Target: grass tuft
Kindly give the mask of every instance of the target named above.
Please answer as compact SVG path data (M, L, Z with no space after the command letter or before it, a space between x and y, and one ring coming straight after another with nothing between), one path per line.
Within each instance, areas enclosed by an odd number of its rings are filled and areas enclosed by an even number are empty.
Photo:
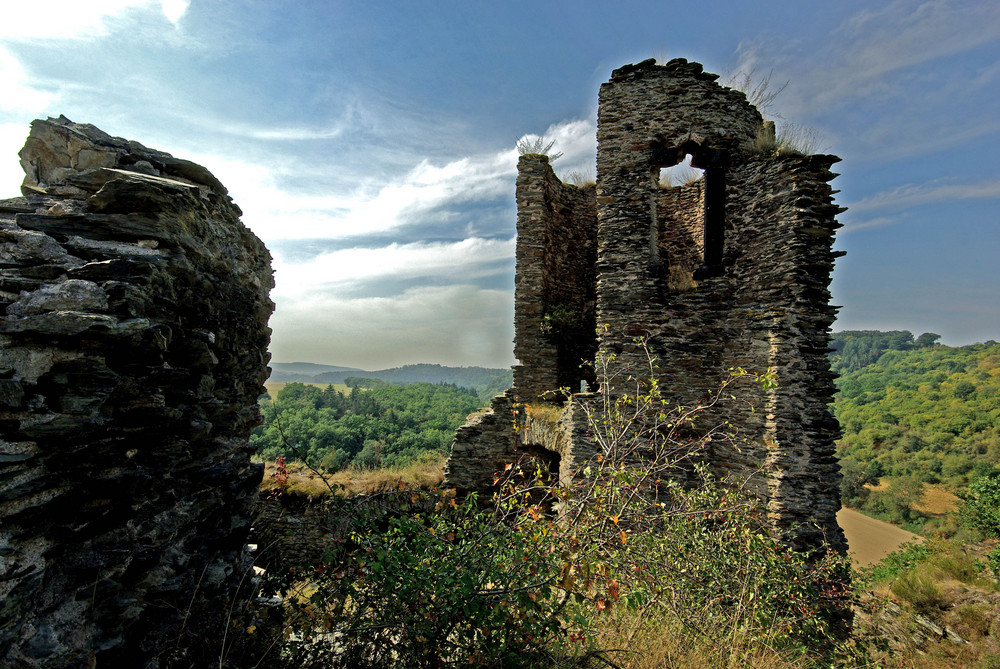
M572 185L578 188L585 188L597 185L592 173L580 171L572 171L567 173L562 180L564 183Z
M818 151L821 136L819 132L813 128L796 124L782 123L776 135L774 122L766 121L757 131L753 145L755 151L762 154L780 156L803 155L812 155Z
M516 145L519 156L534 155L542 155L548 157L550 162L553 162L563 155L561 152L552 153L551 151L555 144L554 139L546 143L543 137L535 135L526 135L517 140Z

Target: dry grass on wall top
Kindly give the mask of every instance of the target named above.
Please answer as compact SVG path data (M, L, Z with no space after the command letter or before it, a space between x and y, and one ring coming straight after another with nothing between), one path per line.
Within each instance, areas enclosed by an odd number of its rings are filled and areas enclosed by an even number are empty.
M806 156L818 153L822 135L816 129L798 124L782 123L776 136L773 132L773 125L770 129L766 123L758 129L753 146L756 152L766 155L786 156L797 155Z

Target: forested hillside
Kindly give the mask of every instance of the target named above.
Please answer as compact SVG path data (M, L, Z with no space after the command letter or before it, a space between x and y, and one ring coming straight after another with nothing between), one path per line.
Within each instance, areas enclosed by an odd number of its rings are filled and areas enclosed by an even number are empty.
M356 387L346 394L330 386L324 388L291 382L280 391L274 403L267 402L263 408L265 423L254 430L250 442L264 459L271 460L281 456L291 459L307 459L311 464L334 470L349 466L368 468L405 464L426 454L445 454L451 443L455 430L471 412L483 404L477 394L471 390L453 385L420 383L401 386L385 384L366 390Z
M843 496L846 503L859 503L866 495L865 485L888 479L894 482L896 497L920 489L920 483L942 483L952 490L962 490L972 478L994 472L1000 465L1000 344L994 341L960 347L949 347L934 343L939 336L928 333L914 339L910 332L851 331L834 334L831 358L833 368L840 373L835 411L844 432L838 449L844 474Z
M369 378L395 384L428 383L437 384L451 384L476 390L480 397L487 398L502 392L511 385L512 376L510 369L474 367L451 367L434 364L414 364L374 371L365 371L354 368L313 365L306 363L273 363L270 380L276 382L294 382L328 384L345 384L347 378Z

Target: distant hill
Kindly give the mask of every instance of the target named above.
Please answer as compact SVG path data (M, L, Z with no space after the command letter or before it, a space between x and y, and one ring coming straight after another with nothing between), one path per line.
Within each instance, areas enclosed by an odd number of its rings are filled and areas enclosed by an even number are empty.
M1000 345L996 341L957 347L936 344L937 334L926 333L915 339L910 332L851 331L833 334L831 366L839 374L834 409L843 431L837 451L843 471L842 496L845 502L880 515L886 512L875 504L887 505L901 494L903 484L911 480L916 491L922 483L940 484L954 493L962 490L972 479L1000 471ZM864 486L903 481L884 495L876 494Z
M393 384L404 384L425 382L438 384L443 383L474 389L481 395L486 392L501 392L511 385L507 380L511 373L509 369L475 367L451 367L434 364L414 364L380 370L368 371L354 368L298 362L296 363L272 363L271 381L331 384L343 384L348 377L376 379Z
M353 372L361 372L366 371L358 368L320 364L308 362L298 362L284 363L272 362L270 365L272 369L272 376L276 372L313 375L330 372L348 371Z

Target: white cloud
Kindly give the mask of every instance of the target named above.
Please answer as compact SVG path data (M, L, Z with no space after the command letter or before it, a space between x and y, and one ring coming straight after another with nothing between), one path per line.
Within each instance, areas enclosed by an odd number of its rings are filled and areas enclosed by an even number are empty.
M513 294L508 291L483 289L467 285L411 289L397 296L344 299L329 295L318 295L308 301L280 303L271 321L274 332L271 347L274 360L286 362L304 360L372 369L419 362L459 365L484 365L502 367L512 364Z
M19 187L24 177L24 173L19 163L17 154L23 146L29 130L27 126L21 123L0 123L0 199L19 195Z
M163 13L170 22L177 26L180 20L186 12L190 4L190 0L161 0L161 6Z
M1000 40L1000 5L988 2L945 0L897 0L877 9L865 9L851 17L835 30L828 45L805 52L809 45L799 42L789 42L778 48L773 42L741 43L738 52L738 71L774 69L773 81L780 83L791 82L775 104L789 118L801 118L809 113L824 112L878 99L891 98L902 88L924 73L923 65ZM937 91L923 89L920 94L934 96ZM987 71L981 74L988 82L992 75Z
M393 244L380 248L352 248L321 254L304 263L292 263L276 258L274 264L277 285L272 294L275 300L300 299L311 301L319 290L379 279L414 279L420 277L431 277L459 282L494 275L508 268L499 269L498 263L514 259L515 240L491 240L471 238L452 243L429 243Z
M856 213L885 208L905 208L935 203L1000 197L1000 179L967 184L944 183L939 180L923 184L909 184L879 193L847 206L850 212Z
M184 156L206 165L225 185L244 212L244 221L263 240L326 238L340 238L386 231L406 225L422 214L446 205L497 198L513 191L516 159L516 151L511 149L495 153L458 159L438 166L425 159L407 172L391 180L365 186L352 192L325 194L308 185L308 170L299 173L296 166L260 165L218 156ZM292 192L280 186L283 177L303 187L300 191Z
M59 96L53 93L41 90L31 84L29 76L20 61L0 44L0 90L4 91L0 99L0 110L18 114L33 115L52 106L57 101ZM25 136L27 131L25 127Z
M144 8L161 13L169 20L176 25L188 8L189 0L48 0L42 9L34 3L15 0L7 0L0 9L0 38L14 41L76 39L90 39L106 35L109 31L109 20L135 8Z
M870 228L883 227L897 223L901 220L899 217L878 217L854 222L846 222L843 227L838 233L838 237L861 230Z

